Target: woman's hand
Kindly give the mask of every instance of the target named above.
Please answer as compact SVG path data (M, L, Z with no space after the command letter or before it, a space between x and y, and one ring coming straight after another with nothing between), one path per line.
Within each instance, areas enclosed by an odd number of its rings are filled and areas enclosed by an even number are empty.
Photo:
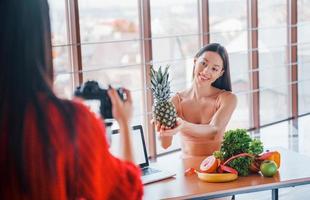
M159 131L160 137L171 136L175 135L176 134L181 131L182 127L183 129L184 122L181 118L177 118L176 125L174 128L169 128L162 125L158 122L156 124L156 129L158 133Z
M120 125L129 123L132 117L133 109L132 103L132 99L130 91L126 89L123 89L125 93L127 98L123 102L119 96L117 92L114 88L110 88L108 91L108 94L111 100L112 104L112 113L114 118Z
M116 119L120 127L120 141L121 145L120 146L122 154L121 157L122 159L132 162L136 161L134 159L132 145L132 140L130 132L129 123L132 117L133 108L132 105L132 98L130 93L128 89L124 89L126 96L127 97L125 101L121 100L116 90L112 88L111 87L108 91L108 95L110 96L112 104L112 112L114 119Z

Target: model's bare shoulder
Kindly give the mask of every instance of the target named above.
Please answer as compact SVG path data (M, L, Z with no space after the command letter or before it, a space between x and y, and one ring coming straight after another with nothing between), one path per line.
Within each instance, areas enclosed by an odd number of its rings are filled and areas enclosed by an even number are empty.
M222 105L230 105L234 107L236 107L237 103L237 96L233 93L228 91L224 91L222 95L220 95L220 101Z
M176 93L175 94L171 99L172 102L177 101L181 101L188 96L188 91L186 90L181 91Z
M179 98L178 94L176 94L171 98L171 102L176 106L180 103L180 96Z
M175 106L177 110L177 113L180 113L181 102L185 99L183 98L186 98L186 91L180 91L182 92L177 92L171 99L171 101Z

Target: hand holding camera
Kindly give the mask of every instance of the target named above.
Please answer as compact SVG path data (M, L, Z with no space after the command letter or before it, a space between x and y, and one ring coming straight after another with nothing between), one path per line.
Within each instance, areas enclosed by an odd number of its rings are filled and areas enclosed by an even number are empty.
M81 97L86 101L99 101L100 103L95 110L99 110L98 107L100 107L100 111L98 112L105 121L107 129L113 124L109 120L113 118L118 122L120 128L121 138L121 147L123 156L121 157L125 160L134 162L132 147L131 137L129 123L132 117L133 110L131 94L129 90L122 88L115 89L111 87L108 89L104 89L99 86L98 82L94 81L88 81L77 88L75 92L75 96ZM110 135L110 133L107 134Z
M99 102L99 106L98 103L93 110L96 113L100 114L102 118L106 120L114 118L112 114L112 103L110 98L108 94L108 89L101 88L98 83L97 81L88 81L76 88L75 92L75 96L83 98L87 104L91 104L95 102ZM117 88L119 89L116 89L118 95L121 100L126 101L126 95L122 88Z
M120 125L126 123L126 124L131 120L132 116L133 109L132 104L132 99L130 91L126 89L123 89L124 95L125 93L126 99L124 100L122 100L115 89L111 88L108 90L108 94L111 100L112 104L112 113L113 117L117 120Z

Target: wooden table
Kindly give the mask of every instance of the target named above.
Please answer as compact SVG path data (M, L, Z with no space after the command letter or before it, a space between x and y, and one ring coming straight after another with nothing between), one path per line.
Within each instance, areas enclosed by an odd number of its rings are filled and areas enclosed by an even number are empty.
M148 200L152 199L209 199L227 196L231 196L239 194L270 190L271 192L272 199L277 200L278 198L278 189L281 188L310 184L310 171L309 167L310 163L310 157L305 156L282 148L276 148L281 154L281 166L278 173L273 178L266 178L259 174L255 174L245 177L239 177L236 181L225 183L209 183L199 180L196 175L188 176L184 176L184 171L191 166L197 169L201 162L205 158L201 157L197 158L181 159L177 156L173 158L160 158L155 165L160 168L172 170L176 172L176 177L149 184L144 186L144 199Z

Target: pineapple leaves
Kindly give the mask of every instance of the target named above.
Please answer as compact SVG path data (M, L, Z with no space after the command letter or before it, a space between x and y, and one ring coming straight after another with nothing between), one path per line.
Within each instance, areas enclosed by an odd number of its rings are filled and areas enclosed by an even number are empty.
M150 70L151 82L151 89L155 98L155 101L159 102L161 101L165 101L169 100L171 92L170 91L170 85L168 69L169 71L169 65L166 66L168 67L164 67L160 66L157 72L152 65Z
M150 73L151 77L154 77L155 73L156 73L152 65L150 69L151 75Z

